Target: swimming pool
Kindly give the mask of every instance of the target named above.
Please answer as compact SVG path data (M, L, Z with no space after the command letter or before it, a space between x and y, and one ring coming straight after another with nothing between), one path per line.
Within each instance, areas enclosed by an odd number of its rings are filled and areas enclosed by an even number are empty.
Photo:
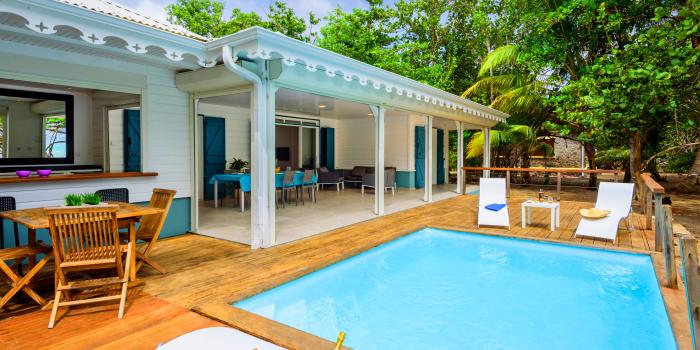
M345 345L357 349L605 349L675 349L675 342L649 255L606 251L572 246L433 229L423 229L275 288L236 303L237 307L333 341L340 330L347 333Z

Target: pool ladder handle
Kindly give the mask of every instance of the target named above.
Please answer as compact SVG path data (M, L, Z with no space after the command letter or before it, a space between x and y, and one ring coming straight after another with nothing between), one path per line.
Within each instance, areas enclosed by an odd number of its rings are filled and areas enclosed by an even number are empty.
M341 331L338 335L334 350L338 350L342 349L346 334L345 333Z

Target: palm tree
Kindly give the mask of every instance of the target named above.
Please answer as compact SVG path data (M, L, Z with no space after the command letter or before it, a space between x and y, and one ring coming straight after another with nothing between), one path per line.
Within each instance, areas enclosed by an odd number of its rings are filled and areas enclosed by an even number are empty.
M524 125L511 125L503 124L490 131L490 144L493 151L495 165L499 167L515 167L520 159L529 160L529 154L533 152L541 151L547 156L553 154L553 150L551 146L537 138L536 134L531 127ZM480 157L483 153L484 136L483 132L477 132L471 138L467 146L467 158L471 158ZM522 167L529 167L529 164L522 163Z
M491 107L510 114L529 115L540 115L545 111L544 98L546 91L544 82L537 79L537 75L531 72L519 64L521 53L519 46L515 45L506 45L497 48L488 54L482 64L478 75L480 79L466 90L461 97L472 97L479 94L488 94ZM494 71L504 73L493 75Z

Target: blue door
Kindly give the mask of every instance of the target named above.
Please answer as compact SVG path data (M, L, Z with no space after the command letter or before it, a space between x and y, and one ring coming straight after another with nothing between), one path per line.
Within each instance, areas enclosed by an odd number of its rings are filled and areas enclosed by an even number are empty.
M214 188L213 184L209 184L209 179L216 174L223 174L226 166L225 149L225 119L217 117L204 117L203 128L203 148L204 200L213 200ZM224 192L224 185L218 187L220 199Z
M442 184L445 183L445 168L444 139L444 129L437 129L437 135L436 139L437 147L437 164L436 162L437 170L437 174L436 179L438 184Z
M124 171L131 172L136 172L141 171L141 148L140 125L140 110L123 110L124 120Z
M331 171L335 170L334 165L334 128L329 128L325 127L321 128L320 141L320 165L325 166Z
M425 127L421 126L415 126L415 163L416 173L415 184L416 188L420 188L424 187L425 177Z

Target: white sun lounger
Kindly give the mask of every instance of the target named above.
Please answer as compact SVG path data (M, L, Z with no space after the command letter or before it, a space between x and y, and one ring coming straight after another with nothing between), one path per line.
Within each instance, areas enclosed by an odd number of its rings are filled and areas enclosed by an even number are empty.
M615 241L620 221L627 218L631 212L631 208L634 192L634 183L620 183L602 182L599 186L595 208L607 210L611 211L607 217L599 219L590 219L582 217L576 230L575 236L583 236L601 238Z
M478 216L477 226L479 227L483 225L494 226L502 226L510 228L509 213L509 209L507 205L506 186L505 178L480 178L479 193ZM489 210L485 208L488 204L506 204L506 206L498 211Z
M241 349L276 350L285 350L283 348L247 334L232 328L222 327L210 327L191 332L178 337L158 347L157 350L184 350L197 349L218 350Z

